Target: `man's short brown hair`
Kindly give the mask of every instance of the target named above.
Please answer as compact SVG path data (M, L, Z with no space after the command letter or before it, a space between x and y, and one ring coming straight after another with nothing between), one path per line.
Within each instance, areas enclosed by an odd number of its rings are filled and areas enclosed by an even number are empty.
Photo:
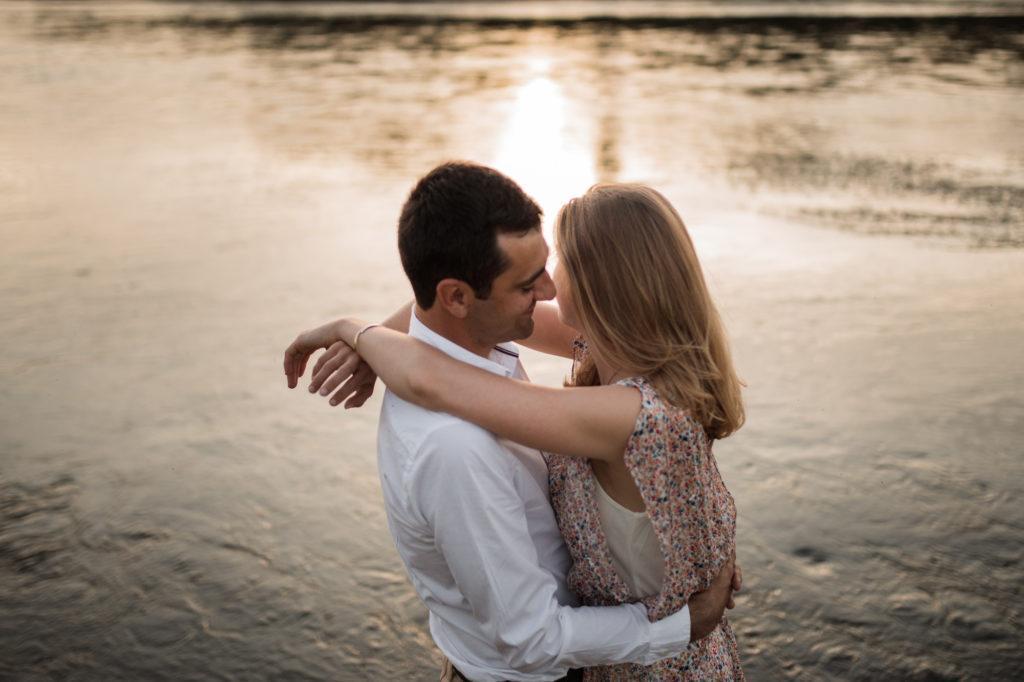
M499 233L523 234L540 226L542 210L514 181L494 169L468 162L448 162L432 170L417 183L403 206L398 227L398 246L404 270L413 288L417 303L422 309L429 309L434 304L437 284L446 277L466 281L480 298L488 298L494 280L508 265L496 241Z

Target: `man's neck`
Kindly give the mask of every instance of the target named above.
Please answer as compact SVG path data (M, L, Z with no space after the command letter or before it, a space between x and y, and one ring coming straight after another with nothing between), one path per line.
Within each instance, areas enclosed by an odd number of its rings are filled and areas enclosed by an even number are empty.
M435 333L475 354L488 359L492 349L496 343L489 340L481 340L474 338L467 328L463 320L453 317L437 305L426 311L417 305L414 309L413 313L422 324Z

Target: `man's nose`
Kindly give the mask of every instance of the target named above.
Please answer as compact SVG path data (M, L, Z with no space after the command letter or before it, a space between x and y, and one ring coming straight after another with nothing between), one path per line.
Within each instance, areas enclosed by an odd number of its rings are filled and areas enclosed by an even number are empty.
M546 270L543 275L539 278L534 290L536 299L545 301L554 299L556 294L556 288L552 278Z

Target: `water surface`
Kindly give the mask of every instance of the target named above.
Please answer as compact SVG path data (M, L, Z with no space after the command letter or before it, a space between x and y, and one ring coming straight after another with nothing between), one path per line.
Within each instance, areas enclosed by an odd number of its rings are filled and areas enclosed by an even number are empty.
M431 679L437 659L418 604L390 542L376 480L374 445L377 404L346 413L284 388L279 354L297 330L342 312L381 317L410 297L393 245L397 210L414 180L443 158L471 158L508 171L553 215L560 203L599 179L650 182L669 196L688 222L728 324L747 389L749 424L715 448L740 513L740 559L749 583L734 616L749 679L1008 679L1021 671L1024 362L1024 15L1014 3L641 3L291 4L11 3L0 7L0 331L0 609L0 677L112 679ZM556 384L568 369L562 361L528 355L534 379Z

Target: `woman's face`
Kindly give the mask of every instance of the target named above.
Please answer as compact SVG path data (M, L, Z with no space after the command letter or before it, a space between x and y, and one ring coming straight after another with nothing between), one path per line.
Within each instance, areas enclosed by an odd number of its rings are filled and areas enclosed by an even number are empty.
M582 331L578 318L577 311L572 296L568 272L559 259L554 271L553 278L556 289L556 298L559 308L559 317L562 323L578 331Z

